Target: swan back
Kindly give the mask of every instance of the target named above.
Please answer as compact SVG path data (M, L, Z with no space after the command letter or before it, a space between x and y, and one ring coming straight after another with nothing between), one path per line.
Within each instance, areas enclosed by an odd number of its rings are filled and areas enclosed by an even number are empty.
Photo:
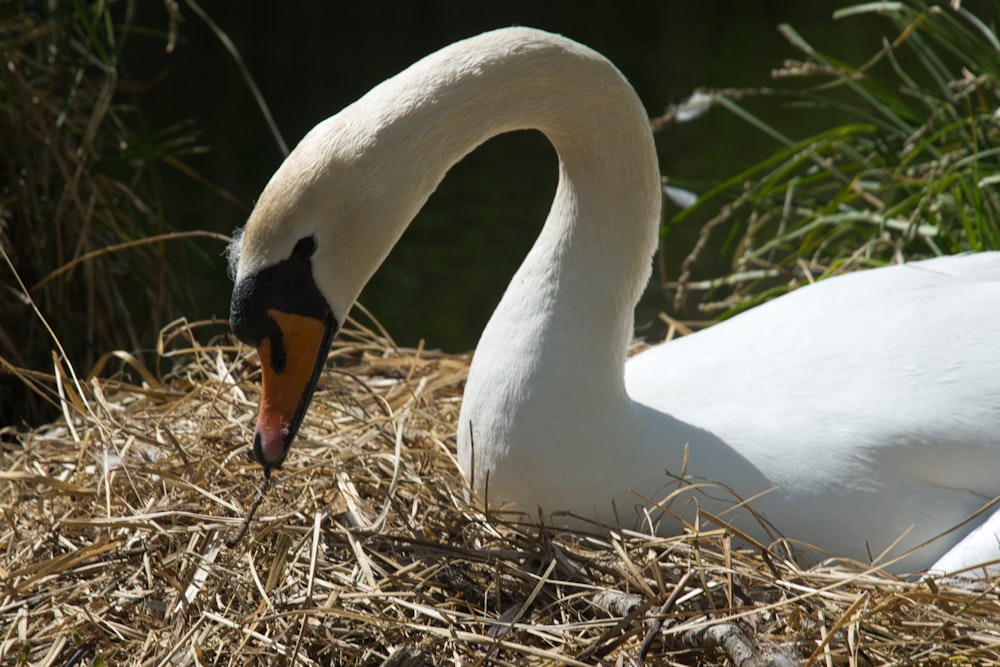
M940 258L839 276L802 288L699 333L651 348L628 361L625 384L636 403L681 422L704 427L706 435L690 441L688 467L704 478L730 481L744 498L774 488L753 506L769 518L778 533L866 561L909 531L896 550L897 554L955 526L1000 492L994 472L1000 453L1000 361L993 342L1000 333L1000 321L989 304L1000 302L1000 253ZM961 538L959 531L925 549L903 566L923 567ZM664 466L677 468L676 443L662 441ZM740 527L761 537L751 520ZM739 461L759 476L733 469Z

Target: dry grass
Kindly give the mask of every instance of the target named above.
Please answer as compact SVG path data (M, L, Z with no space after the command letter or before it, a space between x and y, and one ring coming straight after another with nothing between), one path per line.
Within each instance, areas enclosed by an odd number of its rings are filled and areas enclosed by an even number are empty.
M904 663L993 664L1000 660L1000 602L995 591L977 592L931 588L874 573L829 566L804 571L780 559L737 549L722 529L666 538L630 533L585 535L518 524L484 513L466 500L454 459L454 429L468 358L396 348L389 340L355 324L341 337L289 461L276 475L246 536L232 549L224 543L236 534L262 475L246 456L258 398L258 369L252 354L226 343L198 346L190 327L181 323L163 335L161 351L176 367L161 383L150 373L74 382L67 372L53 379L66 417L3 445L0 554L0 663L44 665L445 664L741 664L886 665Z

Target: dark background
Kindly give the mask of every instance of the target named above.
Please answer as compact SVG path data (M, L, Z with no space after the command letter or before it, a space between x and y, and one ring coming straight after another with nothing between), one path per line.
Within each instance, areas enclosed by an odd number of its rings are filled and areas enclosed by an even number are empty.
M308 129L414 61L441 46L488 29L520 23L562 33L603 52L627 75L653 116L698 88L771 85L770 72L787 58L802 57L777 31L778 23L790 23L816 47L855 64L869 58L891 26L875 17L833 21L833 10L848 3L787 1L741 2L512 2L480 4L449 2L308 2L262 3L237 0L206 0L200 5L236 45L289 146L293 146ZM429 346L455 351L470 349L545 217L556 180L555 155L539 134L527 132L495 138L453 170L360 298L399 343L413 345L423 337ZM233 59L205 22L182 1L179 43L169 55L163 33L132 34L124 55L131 79L155 82L139 97L151 127L166 127L190 118L206 152L185 158L185 164L244 203L235 205L176 170L165 173L176 226L230 233L245 222L250 206L283 156ZM718 109L695 123L669 127L657 136L663 174L701 191L763 155L774 144L764 134ZM191 319L228 314L229 283L221 256L195 271L202 287ZM753 108L791 136L801 136L817 123L806 112L782 111L776 102ZM651 288L637 315L638 331L657 336L656 311L671 309L656 287ZM674 270L692 244L702 216L670 235L667 267ZM159 2L140 2L137 24L167 28L168 14Z

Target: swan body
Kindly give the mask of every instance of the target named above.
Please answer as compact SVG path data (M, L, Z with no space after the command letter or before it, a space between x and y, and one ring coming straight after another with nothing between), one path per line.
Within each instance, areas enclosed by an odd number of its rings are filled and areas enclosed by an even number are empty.
M661 195L656 155L644 108L623 76L604 57L566 38L526 28L510 28L461 41L426 57L312 130L273 176L232 251L236 272L231 321L236 336L259 349L264 387L253 452L266 469L281 465L301 420L333 336L363 287L449 168L486 139L503 132L531 127L545 133L559 155L559 183L547 221L483 333L471 366L458 427L459 462L475 491L496 505L511 503L524 512L565 512L613 526L648 521L663 533L675 532L703 509L767 545L777 535L800 541L835 555L887 564L899 571L1000 559L995 531L981 518L893 562L895 558L949 530L1000 493L1000 349L992 344L1000 333L1000 253L947 257L832 278L796 291L697 334L651 348L626 361L633 309L648 279L657 233ZM738 504L749 498L756 517Z

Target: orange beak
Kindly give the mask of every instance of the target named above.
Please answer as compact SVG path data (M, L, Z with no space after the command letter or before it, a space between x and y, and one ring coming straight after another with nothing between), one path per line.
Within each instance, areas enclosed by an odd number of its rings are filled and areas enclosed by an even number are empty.
M324 363L332 334L327 323L314 317L283 312L273 308L267 310L268 317L278 326L275 334L261 340L257 348L262 370L262 391L253 449L255 458L267 470L281 465L303 418Z

